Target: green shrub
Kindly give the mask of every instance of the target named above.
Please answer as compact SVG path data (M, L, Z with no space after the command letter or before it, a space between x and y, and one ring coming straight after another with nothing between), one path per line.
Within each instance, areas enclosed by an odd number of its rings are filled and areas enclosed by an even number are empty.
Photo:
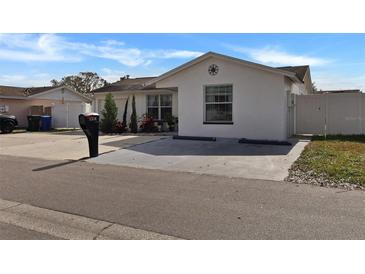
M104 108L101 112L102 116L100 124L100 130L105 133L112 133L114 128L115 128L117 121L118 108L117 107L112 94L108 93L105 97L105 101Z
M132 112L131 116L130 129L132 133L137 133L138 131L137 117L136 110L135 101L135 97L133 94L132 101Z
M125 129L127 126L127 114L128 108L129 96L126 101L123 115L123 119L122 124Z

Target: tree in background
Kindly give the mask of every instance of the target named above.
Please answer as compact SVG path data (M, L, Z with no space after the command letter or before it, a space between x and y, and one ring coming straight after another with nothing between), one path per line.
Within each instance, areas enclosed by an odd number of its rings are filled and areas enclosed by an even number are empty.
M52 87L53 86L58 86L65 85L69 86L73 88L78 92L85 94L92 93L93 90L104 86L108 84L107 81L100 77L97 73L91 72L81 72L77 75L73 75L64 77L59 81L55 79L51 80Z
M130 128L132 133L137 133L138 129L137 120L136 108L135 103L135 97L133 94L132 103L132 112L131 117Z
M312 82L312 86L313 92L317 92L318 90L318 89L315 82Z
M122 125L125 129L127 126L127 114L128 108L129 96L126 101L124 110L123 117Z
M108 93L105 97L105 101L104 108L101 112L102 116L100 124L100 130L105 133L112 133L116 125L117 121L118 108L117 107L112 94Z

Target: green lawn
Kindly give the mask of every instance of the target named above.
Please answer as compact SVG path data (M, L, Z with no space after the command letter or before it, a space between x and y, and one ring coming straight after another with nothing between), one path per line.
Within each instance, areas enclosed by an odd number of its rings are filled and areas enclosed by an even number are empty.
M358 184L365 187L365 135L355 135L353 136L327 136L326 140L320 136L316 136L312 138L312 142L308 144L299 158L296 162L298 168L303 171L313 171L318 174L322 174L335 182L339 181Z

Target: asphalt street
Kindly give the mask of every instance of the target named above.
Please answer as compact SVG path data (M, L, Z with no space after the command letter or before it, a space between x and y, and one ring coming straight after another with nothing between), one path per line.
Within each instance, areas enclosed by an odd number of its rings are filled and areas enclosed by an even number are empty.
M185 239L365 239L365 191L345 191L338 189L330 189L307 185L297 185L284 182L226 177L179 172L132 168L128 167L96 164L79 161L54 161L6 156L0 156L0 198L39 207L83 216L95 219Z

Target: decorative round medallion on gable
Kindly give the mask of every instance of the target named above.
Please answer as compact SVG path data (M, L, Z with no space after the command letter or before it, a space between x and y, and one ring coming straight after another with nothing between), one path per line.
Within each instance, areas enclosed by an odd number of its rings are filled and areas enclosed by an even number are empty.
M209 74L213 76L217 74L219 70L218 66L215 64L213 64L209 66L208 70Z

